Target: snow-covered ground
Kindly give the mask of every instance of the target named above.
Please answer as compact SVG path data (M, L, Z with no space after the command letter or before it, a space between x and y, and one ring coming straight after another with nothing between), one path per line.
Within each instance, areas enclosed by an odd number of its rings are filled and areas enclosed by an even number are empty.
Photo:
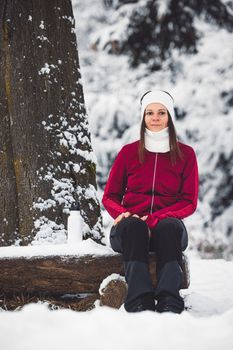
M96 308L91 311L79 312L68 310L60 310L52 311L44 304L32 304L25 306L21 312L0 312L0 350L75 350L79 349L86 350L98 349L105 350L148 350L152 349L169 350L173 349L186 350L195 350L199 349L210 350L231 350L233 342L233 262L227 262L223 260L200 260L193 257L190 259L191 275L191 284L189 289L181 291L185 298L185 303L189 310L177 315L168 313L164 314L148 311L136 314L127 314L123 308L117 310L106 307L100 307L96 301Z

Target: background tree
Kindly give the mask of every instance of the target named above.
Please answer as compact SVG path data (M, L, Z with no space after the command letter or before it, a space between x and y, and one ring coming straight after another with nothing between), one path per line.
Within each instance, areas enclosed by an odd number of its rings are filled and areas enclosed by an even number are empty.
M66 221L70 205L79 200L85 223L84 232L85 237L91 237L99 242L102 237L102 222L99 203L96 194L96 165L92 150L81 80L71 0L33 0L29 1L9 0L2 0L0 10L0 150L0 245L37 243L42 241L51 242L63 242L66 237Z
M104 40L97 39L96 45L101 44L109 53L116 54L128 54L132 67L136 67L141 63L146 63L150 69L152 71L161 69L163 61L167 59L171 56L174 49L194 55L197 51L197 41L200 36L193 21L198 17L205 18L206 22L211 22L232 32L233 28L233 15L229 11L226 5L220 0L212 0L211 2L206 0L170 0L166 1L156 0L148 0L144 1L136 0L104 0L105 7L113 7L119 13L115 24L109 28L109 35L106 35ZM175 63L171 61L170 69Z

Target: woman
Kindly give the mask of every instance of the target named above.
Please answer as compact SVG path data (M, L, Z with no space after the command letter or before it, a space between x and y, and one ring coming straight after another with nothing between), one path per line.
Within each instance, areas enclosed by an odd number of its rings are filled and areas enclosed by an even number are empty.
M184 309L184 303L179 291L182 284L183 273L180 266L182 258L182 252L186 249L188 242L187 232L182 219L192 214L196 210L198 191L198 173L197 162L194 150L189 146L177 141L174 125L174 108L173 99L169 93L161 90L146 92L141 99L141 125L140 140L124 146L118 154L110 172L103 196L103 205L115 221L110 233L110 242L114 251L123 253L123 257L126 281L128 285L128 290L124 306L127 312L147 310L162 312L168 311L177 313L181 313ZM150 250L156 253L157 285L154 291L148 268L148 254Z

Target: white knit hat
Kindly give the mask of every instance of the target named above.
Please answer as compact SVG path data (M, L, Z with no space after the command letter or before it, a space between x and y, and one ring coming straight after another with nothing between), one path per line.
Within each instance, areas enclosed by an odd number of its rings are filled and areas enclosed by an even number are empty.
M175 116L174 109L174 105L173 98L167 93L161 90L156 90L146 93L145 95L141 100L141 121L143 118L144 112L147 106L152 103L160 103L164 105L168 111L172 119L174 119L174 114Z

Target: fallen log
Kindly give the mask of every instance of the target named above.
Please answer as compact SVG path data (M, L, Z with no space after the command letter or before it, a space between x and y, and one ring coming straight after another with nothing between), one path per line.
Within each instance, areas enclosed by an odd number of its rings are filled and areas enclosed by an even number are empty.
M38 295L40 294L57 296L66 294L89 293L98 293L100 285L104 278L114 273L124 275L122 256L121 254L107 255L99 256L93 255L71 256L39 256L27 258L26 257L6 258L0 258L0 294L7 295L18 295L25 294ZM154 285L156 285L156 263L154 254L150 254L150 271ZM189 275L185 261L183 259L184 282L182 288L188 288L189 284Z
M26 258L0 259L1 272L0 283L0 293L5 294L16 294L21 293L34 294L57 295L81 293L93 293L98 292L99 287L102 280L112 273L116 273L123 274L123 268L121 256L117 255L109 256L100 256L84 255L79 257L73 256L60 256L36 257Z

